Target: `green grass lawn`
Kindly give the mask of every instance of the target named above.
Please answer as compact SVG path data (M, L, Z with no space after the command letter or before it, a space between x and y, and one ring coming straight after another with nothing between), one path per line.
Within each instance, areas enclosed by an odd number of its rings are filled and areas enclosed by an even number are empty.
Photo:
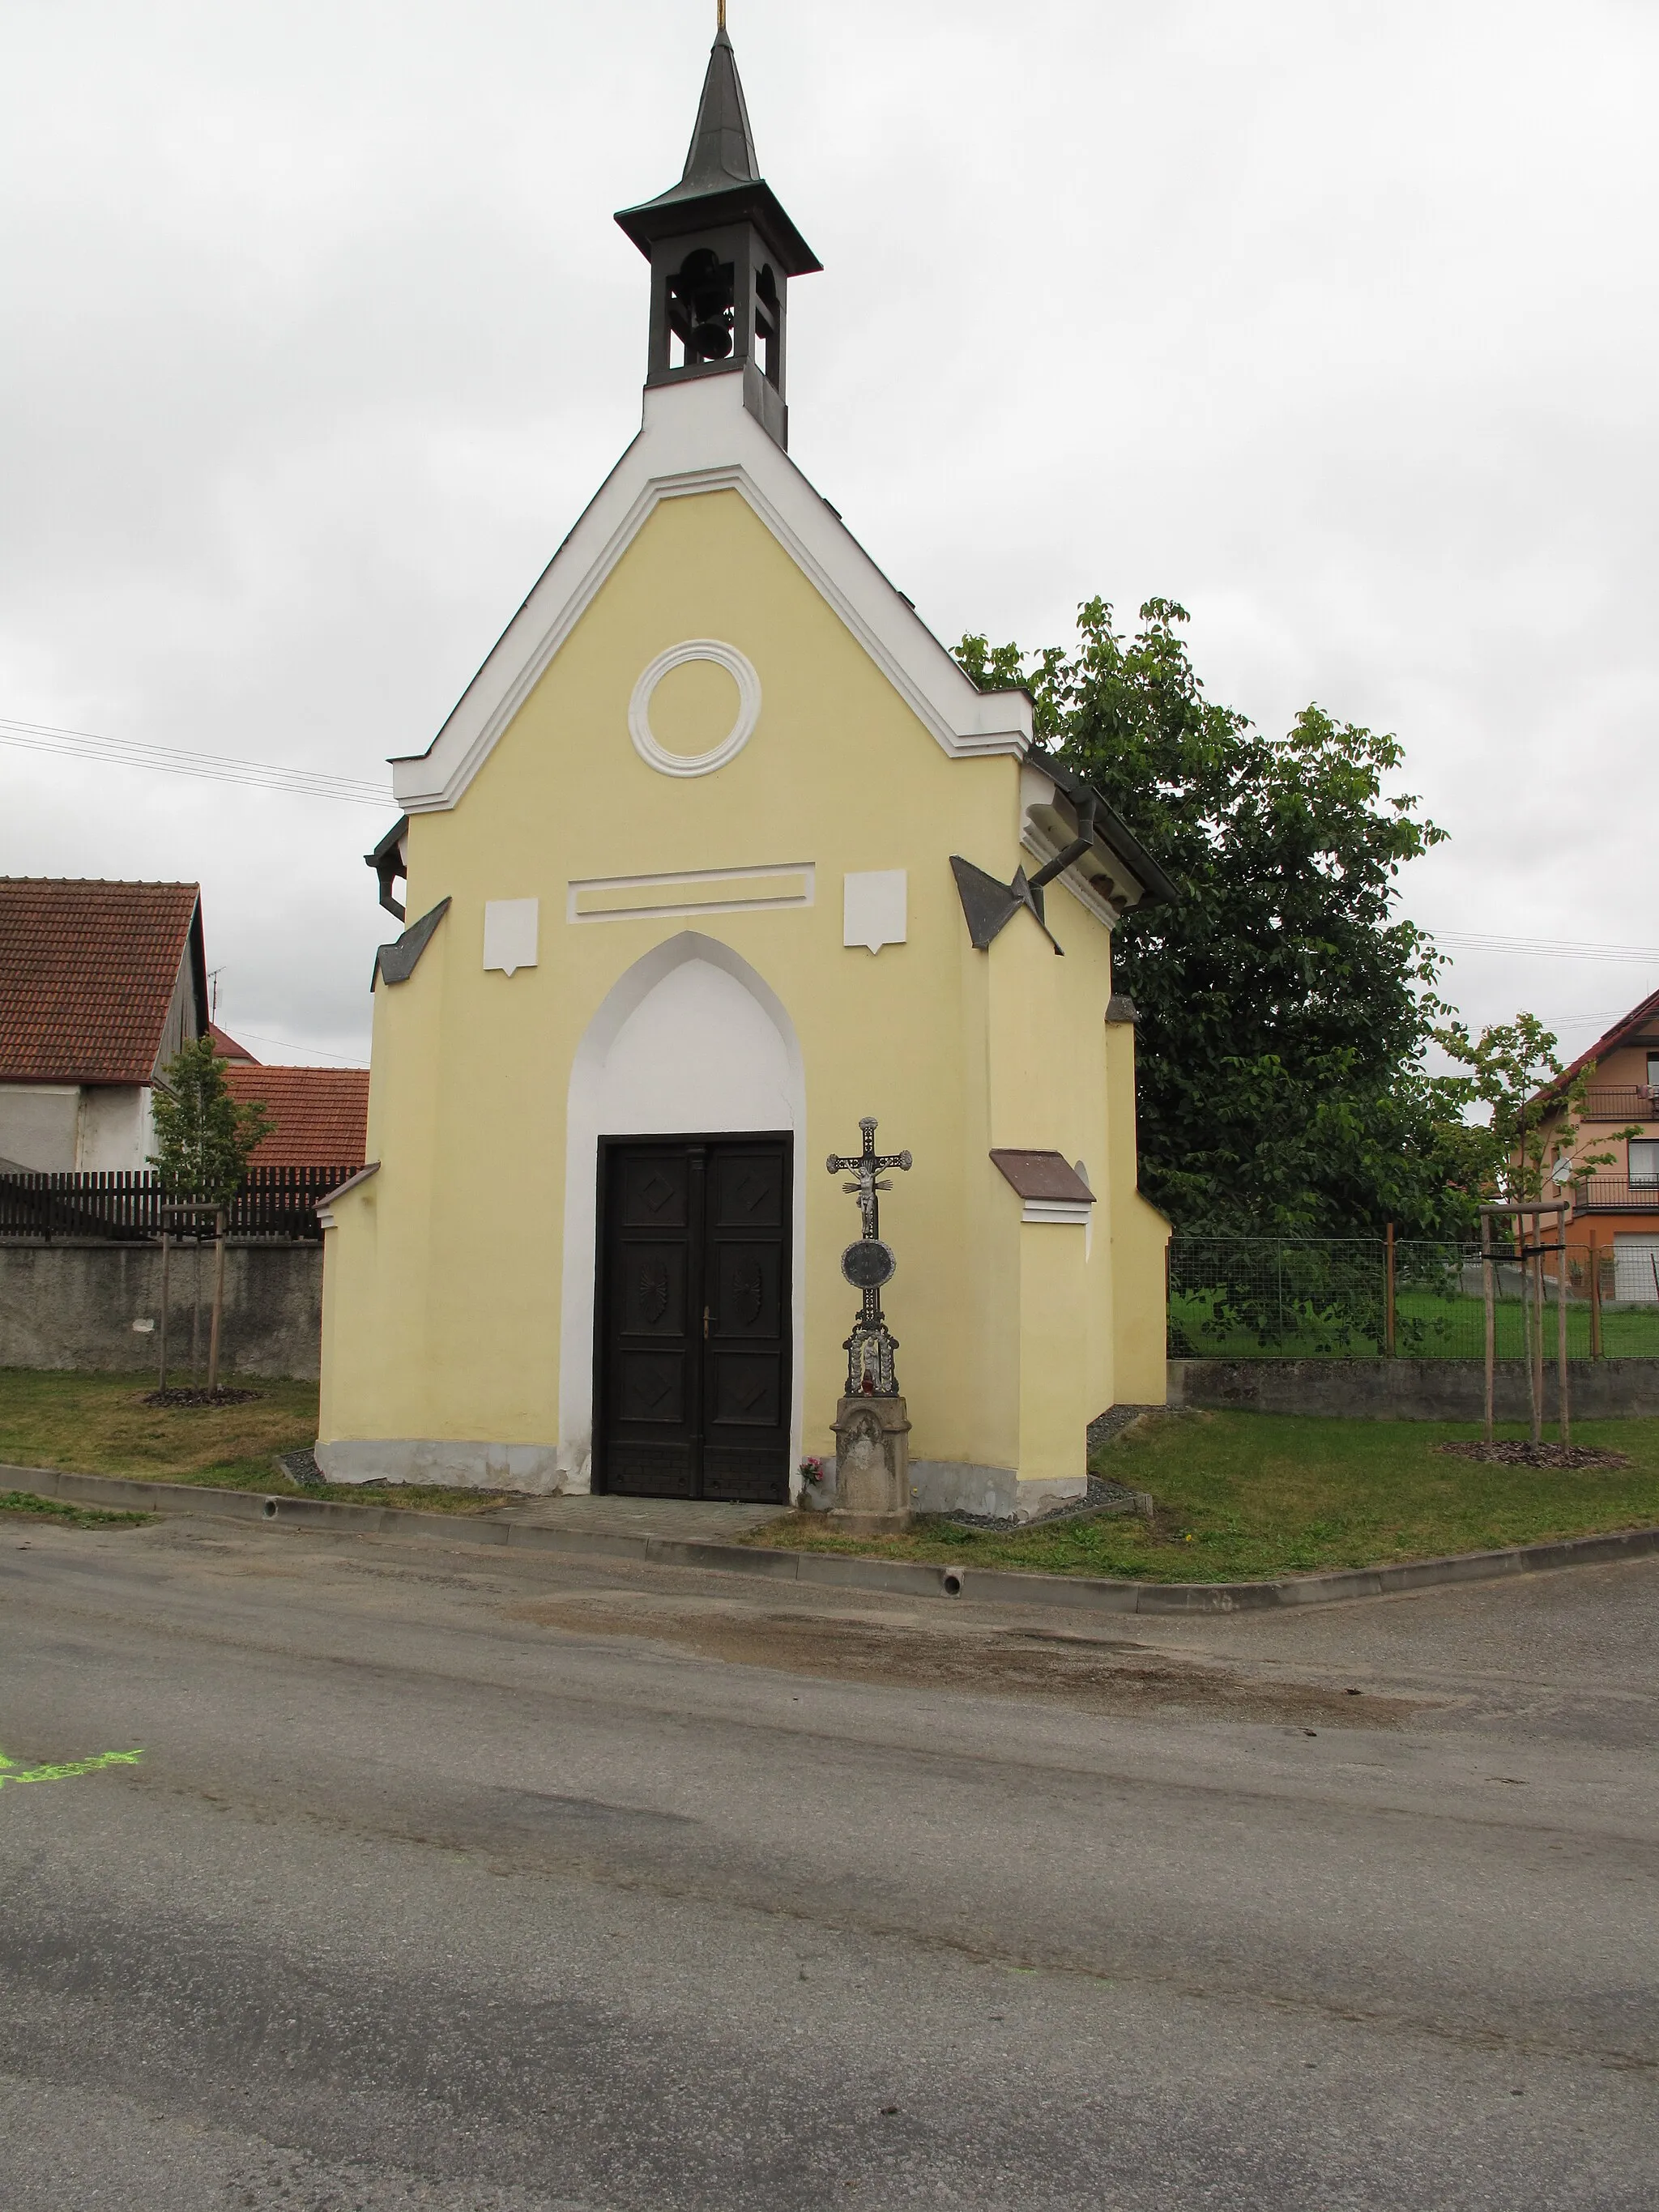
M1382 1345L1368 1329L1346 1326L1339 1315L1322 1323L1311 1317L1299 1325L1294 1306L1286 1314L1283 1333L1264 1346L1255 1330L1217 1322L1211 1293L1194 1292L1174 1296L1169 1310L1172 1331L1185 1346L1182 1356L1228 1358L1243 1358L1380 1357ZM1397 1301L1397 1350L1401 1357L1484 1358L1485 1307L1480 1297L1443 1296L1432 1290L1402 1287ZM1601 1309L1601 1356L1617 1358L1659 1357L1659 1304L1640 1307L1607 1303ZM1500 1358L1521 1358L1526 1351L1519 1301L1511 1297L1498 1301L1496 1316L1497 1353ZM1582 1298L1568 1302L1568 1356L1588 1359L1591 1348L1591 1316L1589 1304ZM1552 1301L1545 1322L1547 1358L1556 1358L1556 1314Z
M1577 1424L1573 1441L1628 1454L1631 1468L1573 1473L1487 1465L1436 1454L1436 1443L1480 1435L1477 1425L1287 1417L1233 1412L1155 1415L1099 1455L1097 1470L1155 1498L1155 1519L1105 1517L1008 1534L969 1530L929 1517L905 1538L862 1540L831 1535L809 1514L793 1514L757 1533L752 1543L925 1560L1173 1583L1237 1582L1407 1560L1659 1522L1659 1419Z
M315 1383L228 1377L226 1385L259 1391L251 1402L220 1407L158 1408L142 1402L154 1384L143 1375L95 1375L0 1369L0 1463L40 1468L438 1510L477 1514L507 1502L504 1496L475 1491L399 1486L365 1492L356 1486L312 1486L302 1492L273 1467L273 1456L311 1447L317 1435L318 1390Z
M11 1490L0 1493L0 1518L13 1517L46 1521L52 1524L82 1528L145 1526L155 1517L144 1514L86 1508L62 1501Z
M1631 1468L1572 1473L1491 1466L1436 1455L1436 1442L1478 1434L1471 1425L1357 1421L1226 1413L1158 1416L1106 1448L1097 1462L1103 1473L1155 1497L1156 1519L1098 1519L1013 1534L971 1531L929 1519L905 1539L863 1541L832 1535L811 1515L788 1515L753 1538L758 1544L1168 1582L1244 1581L1405 1559L1659 1522L1659 1419L1578 1424L1574 1440L1627 1453ZM0 1370L0 1462L281 1493L295 1490L272 1466L272 1455L307 1447L316 1433L317 1392L311 1383L247 1382L263 1395L246 1405L169 1410L144 1406L145 1377ZM368 1493L374 1503L477 1514L507 1501L479 1492L398 1487ZM365 1503L361 1489L336 1486L303 1493Z

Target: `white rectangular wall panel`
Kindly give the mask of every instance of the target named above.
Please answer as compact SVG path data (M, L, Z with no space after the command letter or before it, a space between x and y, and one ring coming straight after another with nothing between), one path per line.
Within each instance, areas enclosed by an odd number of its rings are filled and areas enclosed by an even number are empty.
M539 902L537 898L487 902L485 908L483 966L486 971L499 970L510 976L520 968L533 968L538 965Z
M844 878L844 946L866 947L873 955L888 944L902 945L907 941L908 914L908 873L903 870L848 872Z

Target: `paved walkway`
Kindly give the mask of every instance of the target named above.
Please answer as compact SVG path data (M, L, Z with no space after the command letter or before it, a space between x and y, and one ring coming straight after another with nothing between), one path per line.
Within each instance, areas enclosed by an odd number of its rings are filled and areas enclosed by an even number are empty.
M596 1496L550 1498L528 1506L503 1508L489 1518L605 1535L618 1534L728 1542L776 1520L785 1509L774 1504L730 1504L688 1500Z

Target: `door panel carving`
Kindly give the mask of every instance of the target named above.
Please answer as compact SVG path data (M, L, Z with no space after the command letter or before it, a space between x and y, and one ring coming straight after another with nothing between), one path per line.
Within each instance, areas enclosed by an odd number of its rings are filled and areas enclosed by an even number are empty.
M623 1264L623 1313L622 1324L624 1334L682 1337L686 1334L688 1313L685 1273L687 1255L684 1245L651 1244L630 1245Z

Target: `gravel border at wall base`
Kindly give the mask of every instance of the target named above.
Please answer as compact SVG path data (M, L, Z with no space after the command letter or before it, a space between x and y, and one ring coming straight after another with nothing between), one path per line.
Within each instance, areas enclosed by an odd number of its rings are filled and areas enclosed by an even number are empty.
M1407 1593L1447 1584L1495 1580L1569 1567L1611 1564L1659 1553L1659 1528L1650 1527L1449 1557L1264 1582L1224 1584L1159 1584L667 1539L551 1529L495 1520L42 1469L0 1464L0 1487L127 1510L222 1517L266 1527L379 1534L575 1555L623 1559L846 1589L1111 1613L1204 1614L1295 1607Z

